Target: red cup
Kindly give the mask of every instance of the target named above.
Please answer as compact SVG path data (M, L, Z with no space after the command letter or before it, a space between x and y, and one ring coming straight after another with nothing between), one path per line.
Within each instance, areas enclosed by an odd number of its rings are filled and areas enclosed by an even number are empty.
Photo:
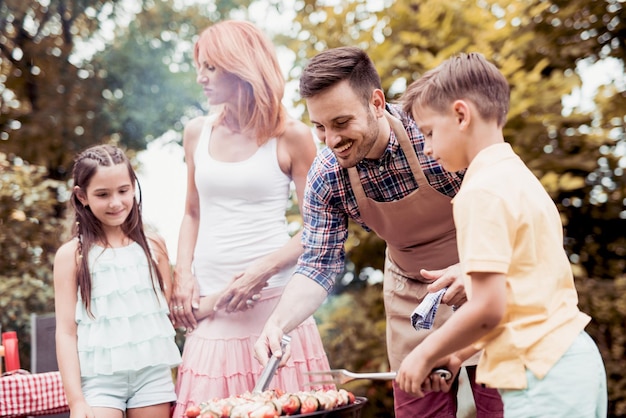
M10 331L2 333L2 345L4 346L5 356L5 371L9 372L21 369L20 368L20 364L17 335L15 331Z

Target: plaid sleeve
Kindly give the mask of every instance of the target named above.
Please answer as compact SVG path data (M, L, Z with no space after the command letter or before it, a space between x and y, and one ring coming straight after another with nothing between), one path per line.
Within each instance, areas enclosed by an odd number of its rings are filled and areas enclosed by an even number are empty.
M298 262L296 273L302 274L314 280L330 293L337 276L344 269L345 251L344 246L348 233L348 218L338 203L338 198L333 196L333 179L324 177L322 169L323 165L314 163L309 173L303 204L303 221L304 225L302 239L304 251Z

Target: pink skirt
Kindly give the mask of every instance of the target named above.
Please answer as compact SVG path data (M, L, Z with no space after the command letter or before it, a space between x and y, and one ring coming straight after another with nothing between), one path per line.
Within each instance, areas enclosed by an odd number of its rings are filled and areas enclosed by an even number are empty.
M173 414L174 418L182 418L188 406L195 405L217 398L223 398L252 391L263 369L254 356L254 346L269 316L276 306L284 287L264 290L260 298L250 310L228 314L220 310L214 317L200 321L196 329L187 333L182 358L182 363L178 369L176 384L177 401ZM312 389L305 384L315 379L301 373L307 371L328 370L329 364L314 317L310 317L290 333L291 356L286 365L281 368L269 384L268 389L276 388L288 392ZM334 388L332 385L324 388Z

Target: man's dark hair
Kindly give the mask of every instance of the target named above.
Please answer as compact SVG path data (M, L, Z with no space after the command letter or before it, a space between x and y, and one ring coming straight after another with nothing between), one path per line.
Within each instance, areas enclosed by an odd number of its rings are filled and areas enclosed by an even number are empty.
M372 61L364 51L356 47L340 47L325 51L312 58L303 71L300 81L300 96L305 99L310 98L318 94L344 80L348 80L349 84L356 94L362 98L365 104L369 102L372 92L376 89L382 89L379 75Z

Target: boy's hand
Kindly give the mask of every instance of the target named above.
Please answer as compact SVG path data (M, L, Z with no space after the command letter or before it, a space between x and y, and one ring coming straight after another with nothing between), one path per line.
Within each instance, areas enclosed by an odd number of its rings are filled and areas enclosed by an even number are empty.
M439 391L448 392L452 386L460 369L462 363L459 358L453 355L442 358L434 362L428 360L428 357L422 352L418 346L403 360L398 371L396 381L402 390L413 394L420 398L423 397L425 392L432 391ZM437 369L444 369L449 371L452 375L450 379L446 379L434 371Z

